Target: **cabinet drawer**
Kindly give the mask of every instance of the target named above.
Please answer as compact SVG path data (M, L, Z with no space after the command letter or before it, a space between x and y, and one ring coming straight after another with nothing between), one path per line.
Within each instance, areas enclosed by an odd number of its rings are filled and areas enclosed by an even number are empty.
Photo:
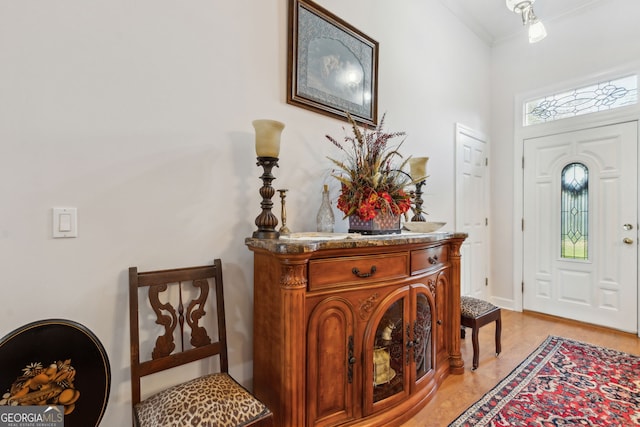
M409 268L409 256L407 251L389 254L310 260L309 265L309 278L308 287L310 291L357 284L361 284L399 278L407 277Z
M440 267L449 260L449 246L438 246L435 247L417 250L411 252L411 274L418 274L429 270L436 269Z

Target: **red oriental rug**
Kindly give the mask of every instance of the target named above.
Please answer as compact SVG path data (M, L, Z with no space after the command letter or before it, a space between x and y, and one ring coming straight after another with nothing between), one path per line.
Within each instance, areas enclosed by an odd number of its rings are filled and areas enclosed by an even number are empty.
M584 426L640 426L640 357L617 351L559 337L550 336L524 361L496 386L451 423L449 427L471 426L476 427L490 426L494 427L535 426L547 427Z

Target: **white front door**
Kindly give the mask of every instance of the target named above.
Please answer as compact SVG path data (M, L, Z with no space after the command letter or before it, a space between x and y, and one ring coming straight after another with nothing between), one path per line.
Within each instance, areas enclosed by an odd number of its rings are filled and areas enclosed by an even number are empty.
M470 295L482 299L487 297L486 293L488 256L487 228L488 224L487 201L487 164L488 158L486 138L477 132L458 124L456 130L456 220L455 229L469 234L461 249L461 291L463 295Z
M637 332L637 273L638 269L637 166L638 122L630 122L524 140L524 218L523 309L564 317L630 332Z

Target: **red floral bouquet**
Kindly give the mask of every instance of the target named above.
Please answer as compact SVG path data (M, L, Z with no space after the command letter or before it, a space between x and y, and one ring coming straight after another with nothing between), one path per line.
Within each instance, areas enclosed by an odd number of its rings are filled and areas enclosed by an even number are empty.
M412 183L409 176L401 170L410 159L402 160L399 165L393 162L402 159L402 155L398 151L404 140L395 145L389 143L393 138L405 136L404 132L387 133L383 131L384 114L378 126L371 130L366 128L361 130L351 116L346 113L354 135L345 135L343 144L327 134L326 138L342 151L347 156L344 162L328 157L339 169L331 175L341 182L341 190L337 206L347 217L355 215L365 222L372 219L381 212L397 215L407 212L411 207L411 197L403 188Z

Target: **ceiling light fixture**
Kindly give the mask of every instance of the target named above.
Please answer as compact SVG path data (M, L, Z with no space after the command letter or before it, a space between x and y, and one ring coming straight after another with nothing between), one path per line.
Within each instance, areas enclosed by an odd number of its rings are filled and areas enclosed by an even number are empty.
M506 7L513 12L521 15L522 19L523 25L528 26L528 37L530 43L535 43L540 41L547 36L546 30L543 24L534 13L532 6L535 0L506 0Z

